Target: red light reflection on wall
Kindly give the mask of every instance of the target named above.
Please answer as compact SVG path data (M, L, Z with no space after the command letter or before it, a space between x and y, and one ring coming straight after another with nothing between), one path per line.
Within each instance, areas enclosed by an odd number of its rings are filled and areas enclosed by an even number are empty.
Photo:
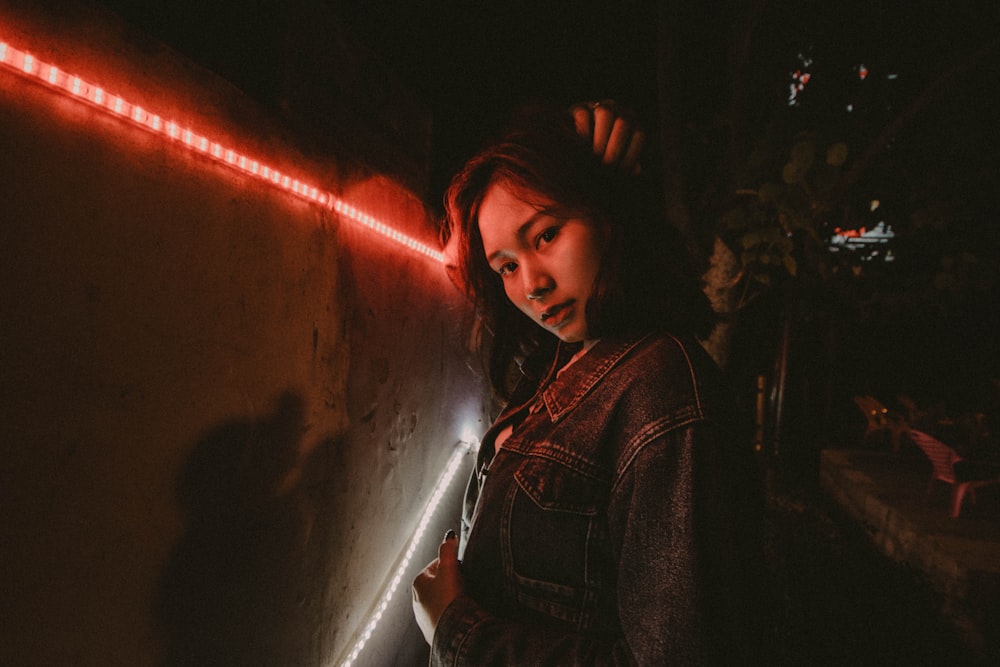
M270 184L296 196L331 210L395 242L440 262L444 260L442 252L399 231L358 209L327 191L278 171L259 161L232 149L141 106L110 93L94 83L85 81L0 40L0 64L25 77L41 83L51 89L70 96L112 116L128 121L141 128L182 144L191 150L205 155L228 167Z

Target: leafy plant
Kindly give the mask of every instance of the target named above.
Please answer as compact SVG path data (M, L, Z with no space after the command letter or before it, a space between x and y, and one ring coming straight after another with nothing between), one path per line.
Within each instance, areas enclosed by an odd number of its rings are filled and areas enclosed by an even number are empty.
M804 133L795 137L787 151L787 159L778 163L756 156L748 161L759 165L758 188L739 190L737 203L722 215L720 221L721 233L739 259L741 267L740 280L745 280L740 305L744 304L762 289L776 287L781 281L798 276L802 259L795 238L806 238L818 244L822 242L821 231L829 212L828 196L836 185L848 156L848 146L842 142L821 145L814 133Z

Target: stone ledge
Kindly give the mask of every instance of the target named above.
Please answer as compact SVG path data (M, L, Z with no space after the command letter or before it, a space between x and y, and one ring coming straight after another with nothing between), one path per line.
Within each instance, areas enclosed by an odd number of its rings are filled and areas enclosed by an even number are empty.
M925 495L929 471L919 459L880 452L832 449L821 452L820 483L825 492L853 518L858 522L878 549L890 558L922 572L930 584L943 598L942 614L954 623L972 649L982 656L996 656L1000 651L1000 526L1000 514L991 503L984 503L956 520L947 515L947 494L942 485L933 491L929 503Z

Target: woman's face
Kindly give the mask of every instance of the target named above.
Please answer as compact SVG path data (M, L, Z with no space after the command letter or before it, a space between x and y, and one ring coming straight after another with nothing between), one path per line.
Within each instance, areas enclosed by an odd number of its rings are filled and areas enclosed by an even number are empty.
M556 217L556 205L537 194L514 189L500 182L490 187L480 205L478 221L487 261L492 269L501 276L506 295L512 303L540 326L554 334L564 342L589 342L585 312L601 264L603 235L600 228L589 219Z

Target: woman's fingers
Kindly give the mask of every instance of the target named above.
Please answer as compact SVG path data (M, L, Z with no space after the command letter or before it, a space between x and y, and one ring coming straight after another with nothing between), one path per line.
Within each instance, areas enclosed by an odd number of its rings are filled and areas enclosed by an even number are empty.
M594 120L593 127L593 149L596 155L605 156L607 147L615 120L615 112L611 106L600 103L593 110L593 116Z
M606 147L603 153L602 161L606 164L618 164L627 152L633 138L634 132L630 122L624 118L619 117L614 119L610 132Z
M462 594L464 589L458 559L458 538L450 529L439 547L439 557L426 566L415 578L412 585L413 607L416 620L427 642L431 643L440 616L452 601Z
M577 134L590 141L594 153L599 156L605 164L617 166L633 173L639 172L639 159L645 143L646 135L635 123L628 113L620 109L612 99L603 101L577 104L570 108Z
M571 109L571 113L574 119L576 130L579 136L590 139L593 135L593 118L591 110L589 106L584 104L576 104Z
M439 561L446 562L450 565L452 564L457 565L458 547L458 540L457 535L454 530L449 529L446 534L442 542L439 546Z
M458 539L454 531L449 530L439 547L439 554L436 563L435 576L441 580L443 585L452 590L461 590L461 578L458 557Z
M637 129L631 136L625 155L620 162L622 168L633 173L638 173L640 167L639 158L646 141L646 137L645 133Z

